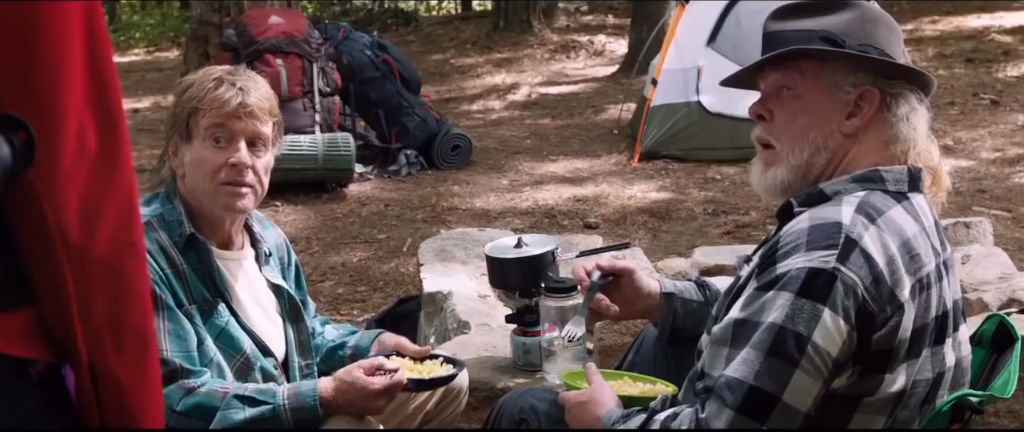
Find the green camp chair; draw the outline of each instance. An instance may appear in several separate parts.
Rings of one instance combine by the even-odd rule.
[[[986,408],[1011,396],[1016,388],[1020,365],[1020,352],[1021,338],[1018,330],[1008,316],[1017,313],[1024,313],[1024,309],[1015,312],[989,314],[972,334],[970,338],[972,349],[971,381],[969,389],[952,394],[938,406],[936,410],[922,426],[923,429],[954,429],[969,428],[976,417],[985,414]]]

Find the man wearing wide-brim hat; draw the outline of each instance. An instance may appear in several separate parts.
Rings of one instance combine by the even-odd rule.
[[[749,113],[756,125],[752,137],[757,153],[751,168],[751,186],[760,195],[777,203],[776,226],[750,255],[737,264],[737,278],[722,292],[701,278],[681,281],[651,279],[626,260],[598,262],[595,268],[615,277],[594,299],[591,314],[610,320],[648,319],[652,323],[641,336],[625,357],[622,368],[676,382],[680,389],[677,396],[662,396],[648,407],[624,409],[614,391],[591,364],[586,367],[589,389],[559,393],[542,389],[517,390],[503,397],[488,418],[489,427],[580,428],[918,428],[947,396],[968,387],[971,358],[959,283],[951,249],[937,215],[950,185],[937,144],[930,131],[929,99],[937,85],[928,73],[909,64],[899,24],[872,1],[801,1],[780,6],[768,16],[763,27],[762,58],[721,81],[723,86],[760,92]],[[690,371],[678,371],[693,360],[672,354],[688,351],[680,344],[703,331]],[[573,269],[584,290],[592,265]]]

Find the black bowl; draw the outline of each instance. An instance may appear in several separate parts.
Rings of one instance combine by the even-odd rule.
[[[402,390],[404,392],[418,393],[435,390],[446,386],[455,380],[466,368],[465,363],[461,360],[454,357],[438,353],[432,353],[422,358],[415,358],[399,353],[394,352],[390,353],[378,354],[370,357],[381,357],[388,358],[392,356],[397,356],[420,362],[428,360],[441,359],[443,363],[450,365],[455,369],[454,373],[448,375],[432,378],[413,378],[406,376],[406,383]]]

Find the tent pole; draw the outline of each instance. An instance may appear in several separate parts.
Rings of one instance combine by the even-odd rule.
[[[655,79],[657,80],[660,76],[664,65],[667,52],[675,33],[682,15],[685,10],[685,3],[679,2],[673,15],[672,23],[666,32],[662,47],[660,51],[658,65],[655,71]],[[641,147],[640,146],[647,115],[657,90],[657,86],[655,82],[651,87],[651,94],[646,103],[637,135],[633,157],[631,162],[631,166],[638,165]]]
[[[657,29],[663,27],[670,16],[666,14],[659,23],[655,31],[650,35],[643,48],[635,64],[629,79],[624,82],[621,96],[620,107],[616,121],[615,130],[617,132],[620,126],[621,116],[626,98],[626,94],[628,89],[628,84],[634,79],[642,59],[657,32]]]

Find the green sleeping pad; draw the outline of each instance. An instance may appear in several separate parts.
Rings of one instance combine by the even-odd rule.
[[[304,183],[323,182],[344,185],[351,183],[355,174],[356,156],[356,147],[354,137],[348,132],[335,132],[331,133],[322,133],[318,136],[314,134],[285,135],[282,152],[276,159],[271,178],[273,183]]]

